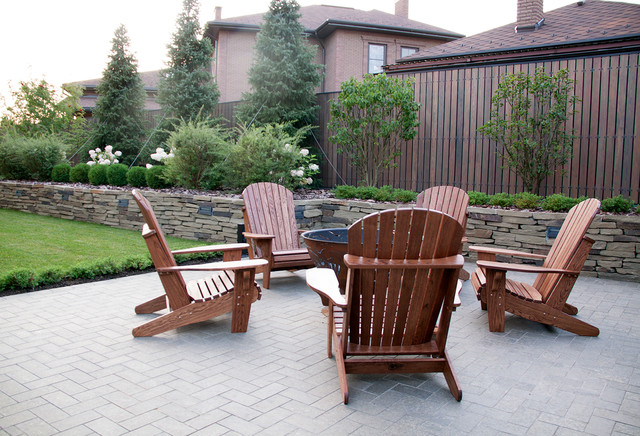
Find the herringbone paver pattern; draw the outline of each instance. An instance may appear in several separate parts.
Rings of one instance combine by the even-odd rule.
[[[351,393],[349,406],[341,404],[334,360],[326,358],[326,318],[322,315],[320,299],[305,286],[303,272],[274,274],[272,285],[253,306],[248,333],[230,334],[230,315],[151,338],[132,338],[131,329],[154,315],[134,315],[133,306],[162,292],[155,273],[0,298],[0,434],[17,435],[63,434],[218,435],[354,434],[358,435],[493,434],[640,434],[640,284],[581,277],[569,300],[581,310],[579,316],[601,328],[598,338],[584,338],[507,315],[506,334],[488,333],[486,313],[482,312],[467,281],[461,294],[463,305],[454,313],[448,347],[465,395],[459,404],[452,397],[441,374],[396,376],[349,376]]]

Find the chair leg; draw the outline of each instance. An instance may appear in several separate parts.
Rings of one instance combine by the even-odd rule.
[[[342,336],[338,337],[334,330],[334,338],[335,351],[336,363],[338,374],[339,381],[344,404],[348,404],[349,395],[348,388],[344,358],[342,352],[340,343],[341,343],[340,339]]]
[[[167,308],[167,302],[166,295],[162,295],[139,305],[135,307],[135,314],[146,314],[153,313],[160,310]]]
[[[233,298],[234,302],[232,310],[232,333],[238,333],[247,331],[251,307],[253,301],[251,297],[252,289],[255,277],[255,270],[236,270],[234,277],[234,285]]]
[[[443,373],[448,386],[452,395],[457,401],[461,401],[462,397],[462,391],[458,380],[454,372],[451,364],[451,360],[448,354],[445,349],[444,356],[446,361],[443,369]]]
[[[263,279],[262,286],[265,288],[270,289],[270,278],[271,268],[268,266],[266,266],[263,271]]]
[[[541,303],[533,303],[518,299],[514,297],[507,300],[507,310],[521,317],[537,322],[553,326],[573,333],[582,336],[599,336],[599,329],[561,310],[556,309]]]
[[[204,321],[231,311],[234,299],[230,295],[229,298],[219,298],[202,302],[194,303],[184,306],[166,314],[158,317],[140,326],[133,329],[132,333],[134,337],[145,337],[152,336],[174,329],[198,322]]]
[[[487,269],[486,274],[486,285],[484,290],[487,294],[486,301],[488,313],[489,330],[492,332],[504,332],[505,322],[505,293],[506,279],[504,271],[493,270]]]

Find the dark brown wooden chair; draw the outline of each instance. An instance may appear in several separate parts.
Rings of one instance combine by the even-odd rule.
[[[553,326],[584,336],[598,336],[599,329],[573,316],[577,314],[578,309],[566,302],[576,280],[585,262],[594,241],[585,235],[600,207],[600,202],[595,199],[588,199],[573,207],[569,212],[548,254],[543,255],[489,247],[473,246],[469,249],[478,253],[477,269],[471,276],[472,283],[483,309],[488,309],[489,331],[504,332],[506,311],[530,320]],[[496,262],[496,255],[513,256],[544,260],[542,266]],[[517,271],[539,274],[532,285],[506,279],[506,271]]]
[[[353,224],[348,231],[348,252],[343,259],[348,269],[346,294],[341,295],[334,271],[327,268],[315,268],[307,271],[307,283],[311,289],[330,300],[328,327],[328,356],[332,356],[331,346],[334,345],[339,378],[344,404],[348,402],[347,374],[442,372],[454,398],[460,402],[462,393],[446,350],[446,344],[459,271],[464,261],[459,252],[463,230],[456,220],[438,211],[415,208],[391,210],[371,214]]]
[[[465,232],[468,214],[467,210],[469,203],[469,195],[463,190],[453,186],[436,186],[426,189],[418,194],[416,202],[417,207],[436,210],[443,212],[451,216],[459,222]],[[469,280],[469,273],[465,270],[461,268],[459,278],[462,280]],[[464,235],[461,243],[465,244],[469,240]]]
[[[292,270],[312,267],[314,264],[306,248],[301,248],[295,215],[295,210],[292,192],[284,187],[274,183],[263,182],[252,184],[245,188],[242,194],[244,202],[243,215],[246,230],[243,234],[251,246],[249,253],[251,258],[260,258],[268,260],[268,264],[257,271],[263,273],[263,283],[264,288],[270,288],[270,275],[273,270]]]
[[[250,314],[251,304],[260,298],[260,289],[254,280],[256,268],[267,264],[264,260],[240,260],[242,250],[248,248],[248,244],[214,245],[171,251],[149,202],[139,191],[133,189],[132,194],[140,209],[145,221],[142,234],[145,240],[155,267],[166,293],[134,308],[137,314],[146,314],[169,308],[170,312],[133,329],[133,337],[151,336],[194,323],[203,321],[230,312],[232,313],[231,332],[246,332]],[[174,254],[202,253],[200,252],[223,252],[223,262],[184,266],[178,266],[174,258]],[[214,275],[201,280],[185,283],[181,271],[214,271]]]

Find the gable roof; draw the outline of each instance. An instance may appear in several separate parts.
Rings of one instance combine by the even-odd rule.
[[[139,75],[143,84],[144,89],[147,91],[157,91],[159,81],[160,77],[160,70],[153,70],[155,71],[138,72]],[[92,89],[97,87],[102,78],[97,78],[93,79],[89,79],[81,81],[73,82],[69,82],[69,84],[78,85],[83,87],[86,89]]]
[[[300,7],[300,22],[309,34],[324,38],[339,28],[361,31],[365,30],[404,35],[428,37],[451,40],[463,37],[463,35],[417,21],[376,10],[366,11],[345,7],[321,5]],[[264,14],[255,14],[207,22],[205,34],[213,39],[217,39],[218,32],[222,29],[231,30],[258,31],[263,20]]]
[[[594,45],[627,46],[640,42],[640,5],[627,3],[596,0],[581,1],[544,13],[544,22],[537,30],[515,33],[515,22],[478,34],[436,46],[398,60],[396,65],[387,66],[389,70],[407,69],[413,63],[420,63],[421,66],[476,62],[494,60],[498,57],[509,58],[532,56],[532,52],[536,52],[540,55],[573,51],[592,50]]]

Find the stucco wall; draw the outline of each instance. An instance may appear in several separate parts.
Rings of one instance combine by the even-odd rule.
[[[13,209],[57,217],[99,223],[127,229],[142,230],[142,218],[129,190],[95,189],[43,184],[0,181],[0,208]],[[237,242],[239,226],[243,224],[242,215],[243,199],[184,194],[178,195],[144,190],[145,195],[152,204],[165,233],[183,238],[216,242]],[[531,211],[516,211],[470,207],[467,229],[469,244],[479,244],[546,253],[553,242],[554,232],[562,225],[566,214]],[[596,241],[585,265],[583,274],[626,280],[640,280],[640,216],[621,216],[599,214],[595,219],[587,235]],[[369,213],[399,206],[391,204],[332,199],[295,201],[297,219],[300,229],[345,227]],[[476,257],[465,248],[463,254],[472,260]]]

